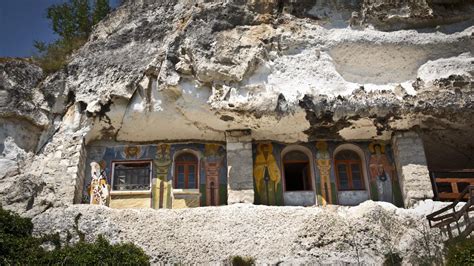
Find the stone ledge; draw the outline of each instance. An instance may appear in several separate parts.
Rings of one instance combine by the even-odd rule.
[[[239,190],[233,190],[229,188],[228,191],[228,204],[245,203],[253,203],[254,201],[254,191],[253,189]]]

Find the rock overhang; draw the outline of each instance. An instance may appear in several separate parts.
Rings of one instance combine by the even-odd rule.
[[[98,26],[87,45],[77,53],[68,67],[73,75],[67,78],[68,89],[74,91],[77,101],[85,103],[90,116],[112,116],[106,123],[97,119],[91,123],[100,128],[94,132],[104,132],[121,140],[147,141],[168,138],[222,140],[225,131],[240,128],[252,128],[257,139],[274,139],[292,141],[303,141],[314,138],[342,139],[385,138],[391,136],[388,129],[405,130],[418,125],[427,117],[446,117],[453,106],[469,112],[472,100],[472,33],[473,27],[463,27],[451,34],[405,30],[385,32],[372,29],[326,28],[323,21],[294,14],[298,10],[304,13],[317,9],[314,4],[302,9],[284,1],[272,1],[239,5],[235,3],[203,2],[187,6],[178,0],[159,3],[144,2],[129,2]],[[435,85],[450,79],[462,80],[449,90]],[[359,8],[364,4],[345,3],[337,10],[341,12]],[[450,101],[452,88],[464,97],[458,101]],[[110,112],[104,111],[103,106],[110,106]],[[460,123],[473,123],[459,118]],[[418,120],[404,121],[418,116]],[[440,74],[442,78],[435,76],[433,72]],[[98,134],[91,139],[102,137]],[[350,135],[346,132],[355,129]]]

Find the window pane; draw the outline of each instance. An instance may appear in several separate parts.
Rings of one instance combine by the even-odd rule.
[[[345,150],[338,152],[336,155],[336,160],[355,160],[359,161],[360,159],[357,153],[353,151],[349,150]]]
[[[193,165],[189,165],[188,170],[188,188],[195,188],[196,186],[196,175],[195,170],[196,172],[196,167]]]
[[[177,156],[178,157],[174,160],[177,162],[197,162],[198,160],[196,156],[190,153],[184,153]]]
[[[176,181],[175,188],[185,189],[190,188],[196,188],[197,186],[197,178],[196,169],[198,169],[197,164],[193,163],[185,162],[186,163],[181,162],[180,163],[176,163],[176,173],[175,171],[176,177]]]
[[[339,185],[339,189],[343,190],[348,189],[349,189],[349,182],[347,173],[346,168],[346,164],[338,164],[337,167],[338,171]]]
[[[188,173],[188,184],[187,188],[195,188],[196,186],[196,181],[194,169],[194,166],[189,166]]]
[[[151,168],[150,163],[114,163],[114,169],[113,190],[146,190],[150,189],[150,174]]]
[[[183,173],[178,173],[177,180],[177,188],[185,188],[185,174]]]
[[[362,177],[359,164],[351,164],[352,179],[353,185],[353,189],[364,189],[362,178]]]

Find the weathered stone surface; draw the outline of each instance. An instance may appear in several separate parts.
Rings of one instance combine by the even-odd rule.
[[[449,0],[429,0],[407,1],[373,0],[364,0],[362,6],[361,13],[356,16],[362,18],[361,23],[365,23],[373,25],[378,28],[386,30],[393,30],[409,28],[418,28],[435,27],[441,25],[465,21],[471,19],[474,10],[469,1]]]
[[[473,4],[468,1],[346,1],[199,1],[177,0],[156,1],[141,0],[126,2],[97,26],[86,45],[74,54],[65,69],[47,77],[41,82],[42,74],[39,68],[23,60],[0,61],[0,152],[6,150],[7,139],[13,137],[15,145],[29,154],[16,160],[18,169],[10,161],[0,185],[1,204],[24,214],[34,216],[48,208],[72,204],[80,201],[84,172],[82,147],[97,139],[112,141],[139,142],[174,140],[227,141],[225,132],[242,128],[252,130],[252,140],[271,140],[292,143],[318,139],[351,140],[390,139],[392,133],[416,128],[423,132],[438,131],[471,132],[474,125],[473,55],[474,51],[472,12]],[[251,193],[251,154],[250,140],[241,140],[239,136],[231,136],[229,155],[232,162],[243,156],[232,153],[232,149],[244,152],[246,160],[238,174],[230,172],[230,178],[236,177],[232,185],[243,191],[235,194],[229,193],[234,202],[247,201]],[[474,145],[446,144],[465,154],[463,168],[473,164],[470,155]],[[425,172],[407,162],[402,170],[416,174]],[[472,141],[468,133],[461,143]],[[409,197],[429,197],[421,193]]]
[[[390,252],[395,253],[402,257],[404,263],[419,264],[428,253],[439,254],[441,245],[438,231],[426,229],[423,216],[446,205],[427,201],[410,210],[398,209],[391,204],[368,201],[356,207],[272,207],[241,204],[219,207],[208,207],[180,210],[153,210],[149,209],[131,210],[120,210],[90,205],[76,205],[65,208],[57,208],[51,209],[33,219],[36,234],[59,232],[65,240],[68,230],[73,236],[73,240],[77,241],[78,237],[73,229],[75,217],[78,217],[78,229],[84,232],[87,240],[91,240],[102,234],[113,242],[132,242],[143,248],[152,258],[153,262],[204,264],[221,262],[231,256],[237,255],[254,257],[259,264],[266,263],[302,263],[306,264],[323,263],[327,264],[344,263],[371,265],[383,263],[386,254]]]
[[[411,207],[418,201],[424,199],[429,199],[433,197],[433,191],[431,186],[431,182],[422,139],[416,132],[404,132],[402,133],[398,133],[393,137],[393,142],[395,161],[404,199],[404,203],[406,207]]]
[[[247,130],[226,131],[226,144],[228,184],[228,204],[239,203],[254,203],[254,193],[253,166],[252,143],[251,132]]]
[[[36,126],[43,127],[47,125],[49,121],[43,109],[47,104],[43,94],[36,86],[42,80],[43,73],[40,67],[26,60],[2,58],[0,61],[0,118],[11,117],[21,117]]]
[[[355,139],[379,138],[388,139],[392,130],[405,130],[416,126],[427,127],[432,116],[448,121],[436,124],[447,129],[459,124],[472,125],[472,48],[472,23],[469,19],[463,25],[453,24],[454,20],[444,20],[450,30],[445,34],[433,32],[435,25],[410,23],[432,15],[433,5],[445,4],[422,1],[396,4],[392,1],[342,1],[338,4],[322,2],[252,1],[219,1],[190,3],[176,0],[163,2],[129,1],[99,25],[90,40],[73,58],[68,67],[68,75],[45,82],[45,88],[54,88],[63,83],[95,118],[88,139],[113,139],[121,141],[150,141],[164,139],[200,139],[225,141],[225,130],[246,128],[251,129],[255,139],[272,139],[289,142],[320,138]],[[386,32],[366,28],[359,30],[339,26],[353,11],[360,11],[368,26],[373,24],[407,28],[422,26],[432,30],[424,33],[411,30]],[[444,80],[458,79],[463,100],[453,99],[451,89]],[[472,5],[467,3],[461,9],[468,14],[472,14]],[[455,15],[450,10],[446,10],[445,17]],[[456,112],[454,107],[467,111],[461,114]],[[154,128],[166,128],[171,130],[154,130]]]

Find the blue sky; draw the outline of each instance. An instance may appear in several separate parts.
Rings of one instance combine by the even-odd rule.
[[[68,1],[66,0],[0,0],[0,57],[24,57],[31,56],[35,50],[33,46],[34,40],[38,40],[48,42],[54,41],[57,37],[51,29],[49,21],[46,17],[46,9],[53,4]],[[118,0],[111,0],[110,2],[113,7]]]

